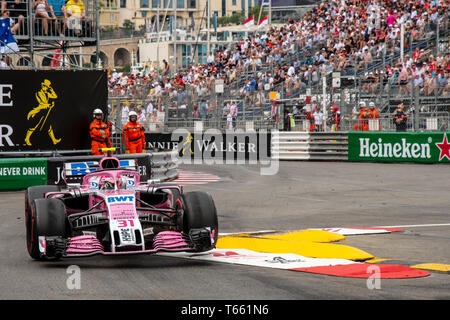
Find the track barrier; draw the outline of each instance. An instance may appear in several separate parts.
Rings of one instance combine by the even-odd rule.
[[[7,158],[5,159],[0,159],[0,190],[18,190],[27,188],[28,186],[37,185],[42,185],[47,183],[47,158]]]
[[[271,131],[271,159],[286,160],[312,160],[390,162],[450,163],[450,132],[390,132],[329,132]],[[83,176],[96,170],[101,156],[84,155],[78,156],[0,158],[0,190],[18,190],[25,189],[30,186],[48,184],[64,186],[80,184]],[[159,183],[172,181],[178,179],[178,159],[177,151],[169,152],[153,152],[142,154],[125,154],[115,155],[119,158],[122,167],[132,167],[138,170],[141,175],[142,181],[149,183]]]
[[[271,148],[272,159],[285,160],[323,160],[385,162],[443,163],[450,163],[450,132],[371,132],[367,131],[357,132],[309,132],[293,131],[277,132],[272,131]]]
[[[353,161],[399,162],[430,163],[450,163],[450,132],[355,132],[348,133],[348,160]]]
[[[156,153],[150,153],[151,169],[151,173],[149,181],[151,183],[155,183],[172,181],[178,178],[179,175],[177,170],[178,166],[176,159],[176,152],[160,152]]]
[[[272,138],[271,142],[272,150],[272,159],[285,160],[348,160],[348,132],[306,132],[296,131],[276,132],[272,131]]]

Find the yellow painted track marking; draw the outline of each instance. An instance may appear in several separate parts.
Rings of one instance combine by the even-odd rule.
[[[296,241],[290,240],[279,240],[259,238],[239,237],[234,236],[228,237],[219,238],[216,247],[220,249],[246,249],[260,252],[275,253],[292,253],[301,255],[306,257],[319,258],[329,258],[355,260],[361,261],[374,258],[374,256],[362,250],[344,245],[324,243],[320,243],[300,240]]]
[[[426,263],[422,264],[411,266],[411,268],[421,269],[434,271],[445,272],[450,272],[450,265],[433,263]]]
[[[392,259],[375,258],[374,258],[372,259],[364,261],[367,263],[378,263],[380,262],[392,260]]]
[[[304,241],[324,243],[340,241],[345,239],[345,236],[335,233],[319,230],[302,230],[281,234],[276,234],[264,235],[260,236],[261,238],[281,240],[298,241]]]
[[[216,247],[219,249],[245,249],[259,252],[276,253],[289,253],[298,254],[306,257],[313,258],[346,259],[348,260],[363,261],[369,263],[378,263],[391,260],[391,259],[378,258],[364,251],[350,246],[330,243],[345,240],[345,236],[340,234],[321,230],[310,229],[276,233],[272,231],[252,232],[236,234],[232,234],[220,237]],[[450,265],[446,264],[430,263],[424,263],[410,267],[413,268],[441,272],[450,273]]]

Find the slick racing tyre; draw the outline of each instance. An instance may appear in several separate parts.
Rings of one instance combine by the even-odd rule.
[[[30,220],[26,227],[27,241],[27,248],[30,256],[36,260],[43,260],[40,254],[39,247],[39,236],[55,236],[66,237],[66,210],[64,204],[61,200],[51,198],[49,199],[37,199],[32,202],[30,209]]]
[[[49,192],[55,192],[60,191],[60,187],[52,185],[42,185],[38,186],[34,186],[28,187],[25,193],[25,222],[27,230],[31,230],[31,207],[34,200],[44,198],[45,194]],[[27,245],[32,242],[29,237],[29,233],[27,231]]]
[[[193,229],[209,227],[214,234],[214,246],[217,242],[218,234],[218,220],[216,208],[212,197],[208,193],[199,191],[183,193],[182,197],[184,206],[183,221],[183,232],[188,233]]]
[[[36,199],[44,198],[45,194],[49,192],[56,192],[60,191],[60,187],[59,186],[49,185],[41,185],[39,186],[34,186],[28,187],[26,191],[25,192],[25,210],[26,220],[30,212],[30,209],[32,202]]]

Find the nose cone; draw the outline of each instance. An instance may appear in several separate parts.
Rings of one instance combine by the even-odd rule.
[[[116,169],[120,167],[120,162],[117,158],[113,157],[104,157],[100,162],[99,167],[100,165],[100,169]]]

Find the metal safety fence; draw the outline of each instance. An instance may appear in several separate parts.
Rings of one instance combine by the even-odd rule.
[[[332,114],[325,115],[321,112],[315,115],[318,119],[314,121],[314,112],[308,117],[302,109],[297,107],[297,101],[285,101],[273,112],[269,109],[260,108],[260,116],[243,117],[238,114],[236,117],[227,117],[224,113],[212,114],[196,118],[189,115],[188,108],[169,107],[161,111],[153,107],[153,111],[147,112],[146,100],[110,100],[109,105],[110,109],[109,118],[113,125],[113,133],[121,133],[123,127],[128,121],[128,111],[135,110],[139,114],[138,122],[142,124],[147,132],[171,132],[178,128],[186,128],[192,131],[198,124],[205,130],[211,128],[226,130],[244,129],[243,130],[273,129],[295,131],[312,131],[316,132],[325,131],[397,131],[394,119],[395,112],[390,110],[379,114],[379,118],[373,119],[360,117],[356,103],[350,108],[348,113],[344,112],[340,114],[340,121],[337,127],[332,125],[331,120]],[[446,111],[427,112],[422,108],[416,108],[405,103],[407,119],[406,126],[406,131],[445,131],[450,129],[450,113]]]
[[[76,69],[89,69],[100,66],[97,52],[82,52],[81,47],[88,46],[96,46],[99,50],[99,32],[98,11],[99,1],[94,0],[74,1],[65,1],[61,0],[47,1],[2,0],[0,4],[4,28],[9,23],[10,29],[2,28],[4,36],[0,42],[0,51],[2,58],[0,69],[21,70],[38,70],[53,69],[57,70]]]
[[[394,116],[395,114],[385,114],[379,114],[379,118],[360,118],[358,114],[354,114],[348,117],[341,117],[337,131],[335,125],[331,123],[330,118],[316,121],[310,119],[303,115],[295,116],[288,131],[328,132],[339,131],[357,131],[390,132],[398,130]],[[411,110],[406,114],[407,118],[406,123],[406,131],[414,132],[433,131],[448,131],[450,128],[450,112],[420,112],[416,113],[415,110]]]
[[[9,17],[12,21],[12,25],[11,30],[14,37],[20,44],[24,44],[32,37],[42,40],[55,40],[56,37],[59,40],[65,40],[60,37],[71,37],[92,38],[96,38],[97,22],[97,9],[98,3],[94,0],[87,0],[67,3],[58,1],[54,1],[53,5],[48,5],[47,1],[1,0],[3,18]]]

